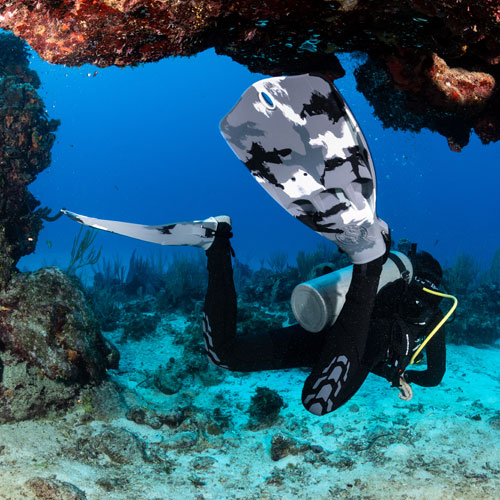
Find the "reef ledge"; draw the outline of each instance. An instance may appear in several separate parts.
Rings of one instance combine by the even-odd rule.
[[[172,56],[190,56],[211,47],[245,65],[252,71],[273,75],[320,72],[334,78],[343,75],[343,70],[335,54],[345,52],[366,54],[369,68],[376,68],[368,83],[362,70],[360,87],[376,110],[386,106],[381,118],[385,126],[417,131],[427,127],[447,137],[451,149],[458,151],[467,144],[472,129],[484,143],[500,140],[500,110],[497,85],[500,57],[500,0],[387,0],[381,3],[362,0],[339,0],[315,2],[272,0],[263,1],[195,0],[184,2],[172,0],[5,0],[0,6],[0,28],[11,31],[26,41],[46,60],[52,63],[79,66],[87,62],[102,67],[113,65],[124,66],[153,61]]]

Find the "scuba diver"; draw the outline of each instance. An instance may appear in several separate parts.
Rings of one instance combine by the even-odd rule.
[[[443,325],[455,307],[443,318],[439,306],[441,298],[449,296],[438,291],[442,276],[441,266],[432,256],[413,247],[409,257],[391,250],[389,227],[376,213],[376,186],[375,171],[365,139],[353,115],[335,86],[322,76],[308,75],[264,79],[251,86],[221,122],[221,131],[229,145],[267,192],[293,216],[336,244],[354,264],[349,268],[320,277],[325,283],[306,283],[298,286],[291,304],[299,323],[275,330],[236,335],[237,303],[232,266],[232,222],[228,216],[211,217],[205,220],[152,226],[97,219],[62,210],[72,219],[84,225],[163,245],[188,245],[201,247],[207,254],[208,281],[203,320],[203,328],[206,352],[210,362],[222,368],[245,372],[303,367],[312,368],[302,390],[302,403],[314,415],[323,415],[338,409],[356,393],[370,372],[384,377],[400,390],[400,397],[409,401],[412,396],[411,384],[434,386],[440,383],[445,371],[445,338]],[[406,370],[418,360],[426,349],[427,367],[426,371]]]

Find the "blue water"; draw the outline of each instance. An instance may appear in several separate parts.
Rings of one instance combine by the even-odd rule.
[[[218,130],[219,120],[231,109],[245,89],[262,76],[210,51],[188,59],[171,59],[135,68],[98,68],[91,66],[73,68],[51,65],[33,55],[32,65],[42,80],[41,93],[50,117],[62,120],[52,154],[52,164],[30,188],[43,205],[57,209],[64,207],[76,212],[101,218],[156,224],[204,218],[224,213],[232,215],[235,234],[233,243],[239,259],[256,265],[275,250],[287,251],[292,263],[298,250],[314,249],[322,238],[294,219],[268,196],[229,149]],[[342,60],[348,76],[335,82],[345,97],[363,129],[374,157],[378,179],[378,214],[391,225],[394,240],[405,237],[432,253],[445,264],[451,264],[459,252],[470,253],[486,268],[500,243],[498,223],[499,144],[484,146],[474,135],[461,154],[449,151],[445,137],[427,131],[416,134],[382,128],[365,99],[356,89],[352,71],[356,63],[346,56]],[[61,219],[42,230],[35,254],[21,259],[20,268],[34,268],[44,264],[65,264],[79,226],[69,220]],[[97,240],[106,255],[120,254],[126,259],[135,248],[146,255],[157,250],[156,246],[100,232]]]

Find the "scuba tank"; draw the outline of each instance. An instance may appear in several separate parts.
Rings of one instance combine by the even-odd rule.
[[[352,265],[297,285],[292,292],[291,301],[292,310],[296,319],[303,328],[311,332],[319,332],[335,322],[345,302],[346,295],[351,282],[353,266]],[[413,277],[413,267],[409,258],[401,252],[391,251],[386,262],[383,266],[378,288],[378,292],[387,284],[402,278],[409,283]]]

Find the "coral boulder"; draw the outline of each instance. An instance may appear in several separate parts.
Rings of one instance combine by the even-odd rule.
[[[118,352],[102,336],[93,314],[88,307],[84,294],[65,274],[56,268],[45,268],[36,272],[16,275],[0,294],[0,362],[3,367],[0,379],[0,421],[18,420],[45,414],[49,408],[66,406],[84,384],[102,382],[108,368],[118,368]]]

